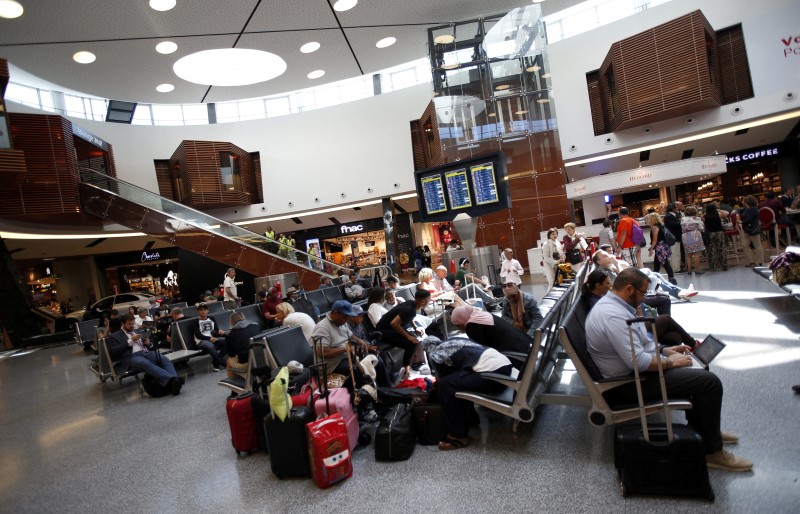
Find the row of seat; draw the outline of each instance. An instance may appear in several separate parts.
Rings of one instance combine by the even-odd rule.
[[[767,266],[757,266],[752,268],[756,274],[764,278],[773,282],[777,286],[795,298],[800,300],[800,284],[796,283],[791,283],[777,284],[773,279],[773,271]],[[792,253],[800,255],[800,246],[788,246],[786,252]]]

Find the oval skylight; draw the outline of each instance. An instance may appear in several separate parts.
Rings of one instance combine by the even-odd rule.
[[[0,18],[11,19],[18,18],[23,14],[24,10],[21,4],[14,0],[0,0]]]
[[[96,58],[95,54],[87,51],[78,51],[73,56],[73,60],[79,63],[84,64],[88,64],[94,62]]]
[[[161,93],[167,93],[172,91],[175,89],[174,85],[167,83],[157,85],[156,90]]]
[[[334,3],[333,7],[335,11],[341,12],[349,10],[353,8],[359,2],[356,0],[339,0]]]
[[[306,76],[310,79],[316,79],[321,77],[325,75],[325,71],[323,70],[315,70]]]
[[[376,47],[379,48],[384,48],[388,47],[392,45],[396,42],[396,38],[394,37],[387,37],[380,40],[376,43]]]
[[[320,48],[320,43],[312,41],[305,44],[301,46],[300,51],[303,53],[310,53],[314,52]]]
[[[149,4],[151,8],[157,11],[166,11],[170,10],[176,6],[176,0],[150,0]]]
[[[156,45],[156,49],[158,53],[165,54],[170,54],[175,52],[178,48],[176,43],[169,41],[165,41]]]
[[[282,75],[287,67],[286,63],[280,56],[260,50],[227,48],[202,51],[181,58],[173,66],[173,70],[178,77],[193,83],[217,86],[235,86],[248,85],[267,81]]]

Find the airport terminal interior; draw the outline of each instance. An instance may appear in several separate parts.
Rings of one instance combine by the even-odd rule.
[[[800,214],[800,4],[792,0],[482,0],[100,1],[0,0],[0,332],[0,512],[281,512],[291,509],[365,512],[800,512],[800,287],[798,250]],[[258,292],[301,290],[312,316],[334,309],[334,292],[365,308],[367,292],[393,274],[413,292],[423,267],[453,275],[462,264],[490,287],[481,304],[498,317],[504,298],[506,247],[522,268],[520,289],[553,310],[537,335],[545,343],[527,357],[534,380],[524,399],[533,419],[476,405],[480,423],[469,428],[469,445],[449,451],[418,443],[408,461],[377,461],[374,441],[352,450],[353,477],[321,490],[310,478],[277,478],[266,451],[235,452],[226,407],[230,396],[252,388],[245,378],[224,381],[227,372],[181,337],[168,345],[183,385],[176,396],[153,397],[144,392],[143,372],[119,379],[90,320],[134,304],[186,302],[191,317],[198,302],[232,295],[226,273],[233,268],[239,296],[224,307],[259,303]],[[551,226],[566,239],[570,225],[595,248],[627,213],[643,225],[645,246],[651,243],[651,215],[697,206],[705,217],[714,203],[733,212],[704,244],[695,274],[673,244],[672,268],[659,271],[680,290],[669,302],[672,317],[697,341],[712,334],[728,345],[709,366],[724,386],[721,429],[740,438],[725,449],[754,463],[749,472],[707,470],[715,499],[624,494],[615,465],[615,422],[590,416],[589,389],[558,333],[581,283],[552,287],[560,269],[543,254]],[[320,288],[320,279],[353,271],[363,274],[364,297]],[[753,234],[742,222],[750,197],[762,206]],[[655,256],[642,247],[643,266],[653,269]],[[577,247],[586,272],[592,256]],[[686,423],[678,410],[668,413],[674,423]]]

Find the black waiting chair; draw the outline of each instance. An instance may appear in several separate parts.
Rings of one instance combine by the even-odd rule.
[[[269,329],[267,321],[262,312],[260,305],[256,304],[246,306],[237,308],[234,312],[240,312],[245,315],[245,319],[252,321],[257,322],[261,328],[262,331]]]
[[[224,306],[223,302],[215,301],[213,302],[209,302],[206,304],[208,308],[209,314],[215,314],[224,311]]]
[[[319,309],[320,316],[324,316],[331,309],[331,305],[325,296],[323,291],[328,288],[311,291],[306,293],[306,299],[312,303],[312,305]]]

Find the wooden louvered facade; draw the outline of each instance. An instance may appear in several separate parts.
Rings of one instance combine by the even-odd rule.
[[[410,125],[411,131],[412,147],[415,170],[431,168],[445,163],[442,153],[442,147],[436,115],[435,103],[431,101],[426,108],[420,119],[411,121]]]
[[[726,30],[722,36],[715,32],[702,13],[698,10],[613,44],[599,70],[587,73],[587,82],[594,132],[598,135],[643,125],[716,107],[729,102],[753,96],[741,29],[737,36],[734,31]],[[735,85],[740,81],[746,83],[748,87]],[[738,92],[724,94],[732,88]]]
[[[161,196],[169,198],[197,209],[209,209],[248,205],[263,202],[263,190],[261,181],[260,158],[257,153],[251,154],[228,142],[192,141],[185,140],[179,146],[164,167],[164,161],[158,160],[154,161]],[[224,184],[221,170],[225,159],[235,162],[239,173],[236,182],[231,184]]]

